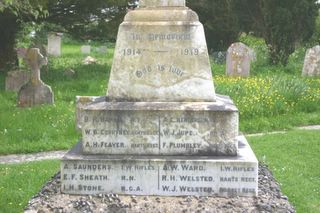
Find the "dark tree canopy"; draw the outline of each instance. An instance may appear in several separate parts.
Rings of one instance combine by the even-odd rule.
[[[318,9],[317,0],[240,0],[234,0],[234,12],[238,18],[238,23],[241,31],[246,32],[253,32],[257,35],[264,38],[269,48],[271,59],[271,63],[275,64],[280,63],[284,65],[287,64],[289,55],[294,52],[296,45],[305,42],[312,37],[315,27],[315,21],[318,14]]]
[[[114,39],[116,36],[117,29],[123,18],[126,13],[128,6],[127,0],[92,0],[88,1],[80,0],[57,0],[53,1],[49,1],[48,8],[49,15],[45,21],[52,23],[58,24],[64,27],[66,31],[76,37],[83,39],[94,39],[99,40],[103,39],[106,40]]]
[[[208,46],[212,50],[225,50],[231,43],[236,41],[241,32],[250,32],[265,39],[269,49],[272,63],[279,63],[286,64],[289,56],[295,49],[297,45],[308,40],[312,36],[315,29],[315,21],[319,8],[316,0],[196,0],[187,0],[187,5],[196,11],[205,27]],[[28,22],[41,23],[51,23],[63,30],[80,39],[109,40],[115,40],[118,27],[127,11],[128,7],[136,7],[138,0],[24,0],[0,0],[0,70],[5,64],[15,62],[15,57],[14,48],[16,36],[20,29],[22,23]],[[47,27],[51,24],[42,24]]]
[[[0,69],[4,68],[5,65],[14,63],[16,59],[16,55],[14,49],[16,35],[20,29],[22,23],[26,21],[34,21],[38,18],[45,17],[46,13],[44,5],[44,1],[38,0],[6,0],[0,2],[0,63]]]
[[[198,13],[200,20],[203,24],[205,28],[206,35],[208,47],[211,50],[215,51],[220,50],[224,50],[234,41],[238,38],[239,30],[237,23],[237,17],[234,15],[232,10],[233,0],[199,0],[195,1],[193,0],[189,0],[187,3],[189,7],[196,11]]]

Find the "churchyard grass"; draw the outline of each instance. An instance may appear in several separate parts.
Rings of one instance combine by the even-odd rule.
[[[289,197],[289,201],[293,203],[298,213],[309,212],[319,212],[320,206],[320,169],[319,171],[320,160],[319,156],[320,150],[320,145],[319,141],[320,135],[320,131],[301,131],[290,131],[285,134],[268,135],[259,137],[249,137],[248,139],[259,161],[268,165],[278,182],[280,182],[283,193]]]
[[[90,95],[97,96],[105,94],[108,77],[110,71],[114,49],[110,47],[107,54],[94,52],[90,55],[98,60],[98,64],[83,65],[82,61],[87,56],[80,52],[81,44],[63,44],[62,56],[49,58],[48,71],[42,71],[42,80],[53,88],[55,99],[55,105],[38,107],[27,109],[16,108],[17,94],[10,92],[4,92],[4,85],[5,75],[0,71],[0,154],[27,153],[54,150],[68,149],[74,145],[80,136],[75,130],[75,96],[79,95],[83,96]],[[231,96],[240,110],[240,128],[242,132],[249,133],[288,129],[297,126],[312,124],[320,124],[320,79],[302,78],[297,68],[302,67],[303,60],[299,51],[290,62],[289,66],[294,70],[290,74],[288,69],[280,66],[266,66],[258,53],[258,60],[252,69],[253,76],[246,79],[224,77],[225,66],[213,64],[214,81],[217,93]],[[64,70],[72,68],[76,73],[75,77],[67,77],[63,75]]]
[[[50,58],[48,72],[42,71],[42,80],[47,84],[51,86],[55,96],[55,103],[52,107],[51,105],[31,108],[16,108],[17,94],[4,91],[4,77],[1,73],[0,106],[0,154],[27,153],[54,150],[68,149],[74,145],[80,137],[75,130],[75,97],[78,95],[105,95],[105,89],[113,53],[111,49],[107,55],[93,52],[92,56],[98,60],[98,64],[86,65],[82,65],[82,61],[86,56],[80,53],[80,45],[63,45],[63,57]],[[63,71],[70,68],[76,71],[76,75],[73,79],[63,76]]]
[[[266,75],[255,76],[248,78],[230,78],[220,75],[215,76],[215,80],[217,93],[228,95],[231,97],[240,110],[240,129],[246,133],[262,131],[270,131],[278,129],[289,129],[296,126],[311,124],[320,124],[320,117],[319,113],[320,109],[320,79],[303,78],[286,74],[270,74]]]
[[[18,213],[22,212],[33,195],[37,194],[42,186],[58,171],[59,165],[59,161],[44,161],[38,162],[13,165],[0,165],[0,213]]]

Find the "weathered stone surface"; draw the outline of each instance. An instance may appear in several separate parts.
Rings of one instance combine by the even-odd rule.
[[[85,105],[82,109],[80,126],[82,126],[83,146],[84,153],[97,154],[107,154],[172,155],[237,155],[238,117],[238,111],[231,101],[228,97],[219,97],[216,102],[204,103],[199,102],[183,103],[176,102],[172,103],[162,102],[110,102],[106,101]]]
[[[25,85],[21,88],[18,94],[18,106],[23,107],[31,107],[36,105],[45,104],[54,104],[54,96],[50,86],[46,85],[40,78],[40,67],[47,64],[47,59],[40,54],[40,50],[36,48],[31,48],[25,52],[21,52],[22,55],[27,64],[31,67],[32,72],[30,81]]]
[[[185,6],[185,0],[140,0],[139,6],[142,7],[153,7],[170,6]]]
[[[21,107],[32,107],[36,105],[49,104],[53,104],[54,102],[54,98],[53,93],[50,86],[47,85],[42,82],[38,84],[34,84],[31,82],[29,82],[20,89],[18,96],[18,106]]]
[[[86,54],[90,54],[91,52],[91,46],[89,45],[85,45],[81,46],[81,53]]]
[[[8,72],[5,83],[5,87],[6,91],[9,91],[18,92],[21,88],[24,85],[28,82],[30,78],[30,74],[28,72],[19,70],[14,70],[16,71],[12,71]]]
[[[251,49],[244,44],[240,42],[236,43],[235,43],[230,46],[227,52],[226,73],[227,76],[238,77],[248,77],[250,74],[250,66],[253,55],[252,49]]]
[[[100,53],[107,53],[108,51],[108,47],[106,46],[101,46],[97,48],[97,51]]]
[[[204,31],[196,13],[185,7],[185,0],[142,0],[140,9],[129,12],[119,29],[112,68],[106,97],[77,97],[77,126],[82,132],[83,141],[63,158],[61,166],[62,193],[72,194],[100,194],[115,193],[129,195],[189,196],[241,196],[252,197],[258,194],[258,163],[256,158],[244,137],[239,137],[238,110],[229,97],[215,95]]]
[[[210,102],[215,101],[215,95],[211,70],[203,27],[199,21],[196,13],[185,7],[164,7],[161,9],[140,9],[129,12],[125,18],[125,21],[120,25],[112,68],[108,85],[107,96],[114,101],[148,101],[171,102]],[[153,1],[150,1],[150,5],[154,5]],[[174,1],[162,1],[170,3]],[[148,1],[142,4],[149,4]]]
[[[308,49],[306,54],[304,64],[302,76],[320,76],[320,45],[318,45],[310,49]]]
[[[61,41],[62,33],[49,33],[48,36],[48,54],[54,56],[61,56]]]
[[[89,104],[95,103],[98,102],[105,101],[106,99],[106,97],[96,96],[77,96],[76,99],[76,126],[77,130],[81,130],[81,117],[83,117],[83,107]]]
[[[239,155],[236,157],[187,157],[177,156],[173,157],[149,156],[134,156],[128,155],[124,156],[110,155],[85,155],[81,154],[81,143],[63,158],[61,168],[62,188],[62,192],[72,194],[102,194],[111,193],[135,195],[186,196],[186,195],[205,196],[256,196],[258,192],[258,162],[249,145],[244,137],[239,137]]]

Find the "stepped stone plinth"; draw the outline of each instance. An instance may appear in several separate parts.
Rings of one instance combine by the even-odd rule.
[[[77,127],[82,131],[82,140],[63,159],[61,165],[62,192],[70,194],[89,194],[114,193],[130,195],[182,196],[186,195],[205,196],[256,196],[258,191],[258,161],[244,137],[239,135],[239,113],[237,108],[229,97],[215,94],[211,69],[204,31],[196,13],[186,7],[184,0],[141,0],[139,9],[129,12],[119,28],[112,68],[106,97],[77,97]]]

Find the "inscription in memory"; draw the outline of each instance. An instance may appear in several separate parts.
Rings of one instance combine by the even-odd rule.
[[[146,34],[136,33],[129,33],[127,37],[129,39],[127,40],[140,41],[188,41],[192,40],[192,37],[190,33],[150,33]]]

